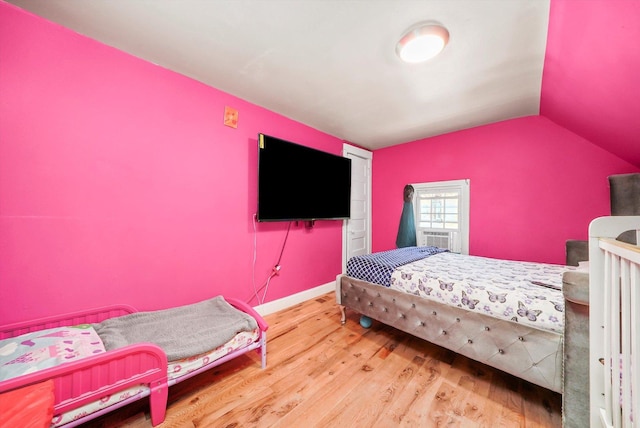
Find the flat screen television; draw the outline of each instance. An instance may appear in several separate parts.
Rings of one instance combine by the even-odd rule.
[[[262,222],[271,221],[287,221],[296,220],[309,221],[335,219],[346,219],[350,217],[351,181],[351,160],[346,158],[263,134],[258,134],[258,186],[257,219]]]

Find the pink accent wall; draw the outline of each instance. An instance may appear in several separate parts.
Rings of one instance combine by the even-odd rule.
[[[253,214],[256,209],[257,132],[261,132],[338,154],[343,149],[341,141],[193,80],[101,44],[0,1],[0,324],[110,303],[129,303],[144,311],[193,302],[220,294],[257,304],[252,285],[254,238]],[[270,282],[267,302],[333,281],[341,269],[341,221],[318,222],[312,230],[293,226],[282,257],[280,275]],[[261,223],[257,225],[257,250],[256,285],[261,286],[279,257],[288,223]],[[223,112],[226,105],[239,109],[238,129],[223,126]]]
[[[565,240],[570,239],[587,239],[588,223],[595,217],[610,214],[609,203],[608,176],[615,173],[640,172],[637,168],[541,116],[532,116],[479,127],[375,151],[373,159],[373,251],[379,251],[394,248],[403,202],[402,196],[404,184],[470,178],[470,254],[507,259],[536,261],[563,264],[565,259]]]
[[[586,1],[552,0],[550,4],[550,16],[542,85],[540,114],[634,164],[640,168],[640,80],[638,76],[640,68],[640,0],[590,0]]]

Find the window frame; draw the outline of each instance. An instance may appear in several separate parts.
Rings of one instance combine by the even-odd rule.
[[[416,183],[411,184],[414,188],[413,202],[416,233],[416,239],[419,244],[421,231],[448,232],[457,231],[457,238],[461,254],[469,254],[469,245],[470,185],[470,179],[461,179],[459,180],[453,180],[432,182]],[[458,193],[458,230],[443,228],[428,228],[420,227],[420,216],[419,195],[421,192],[432,193]]]

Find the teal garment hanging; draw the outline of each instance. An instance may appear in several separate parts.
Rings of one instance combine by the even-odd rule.
[[[413,206],[412,202],[406,202],[405,200],[403,207],[396,242],[396,246],[399,248],[413,246],[417,246]]]

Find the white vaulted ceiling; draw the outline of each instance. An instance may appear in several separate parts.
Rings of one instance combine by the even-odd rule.
[[[517,117],[539,114],[640,168],[640,99],[636,77],[640,70],[640,1],[632,0],[7,0],[9,2],[84,35],[352,143],[371,150]],[[422,21],[436,21],[448,27],[450,42],[439,56],[423,64],[403,64],[395,55],[395,44],[408,28]]]
[[[199,81],[347,141],[374,149],[516,117],[538,114],[549,14],[549,0],[209,0],[9,0],[14,4],[96,40]],[[395,45],[405,30],[417,22],[435,19],[450,31],[450,42],[440,56],[423,64],[404,64],[395,56]]]

